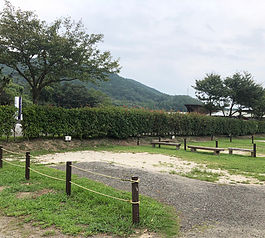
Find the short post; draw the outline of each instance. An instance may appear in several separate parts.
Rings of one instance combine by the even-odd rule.
[[[252,135],[251,139],[252,137],[252,144],[254,144],[254,136]]]
[[[218,140],[216,140],[216,148],[218,148]]]
[[[138,177],[134,176],[132,178],[132,220],[133,224],[138,224],[140,222],[139,209],[139,190],[138,181]]]
[[[3,152],[3,149],[2,148],[4,147],[0,146],[0,168],[4,167],[2,165]]]
[[[230,142],[232,142],[232,134],[230,134]]]
[[[30,152],[26,152],[26,159],[25,172],[25,176],[26,180],[29,180],[30,178]]]
[[[186,152],[186,138],[184,138],[184,149]]]
[[[253,157],[256,157],[256,144],[254,142],[253,147]]]
[[[159,135],[159,142],[161,142],[161,137]],[[159,146],[158,144],[159,148],[161,147],[160,143]]]
[[[70,161],[66,162],[66,193],[69,197],[71,194],[71,180],[72,166],[71,168],[72,162],[68,162]]]
[[[138,135],[137,140],[137,146],[141,145],[140,144],[140,139]]]

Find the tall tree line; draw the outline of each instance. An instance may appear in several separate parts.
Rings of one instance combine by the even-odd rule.
[[[196,91],[195,93],[197,98],[203,102],[205,107],[209,112],[210,116],[214,112],[219,110],[223,111],[223,115],[231,117],[238,112],[240,117],[243,111],[247,110],[252,113],[254,117],[261,119],[265,114],[265,89],[259,84],[254,81],[253,77],[250,73],[246,72],[242,73],[238,72],[230,76],[223,79],[220,75],[212,73],[205,76],[203,80],[196,80],[195,84],[193,87]],[[228,110],[228,115],[224,112]]]

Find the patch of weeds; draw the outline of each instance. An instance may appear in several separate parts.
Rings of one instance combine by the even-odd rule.
[[[171,163],[163,162],[159,161],[159,164],[153,164],[154,167],[169,167],[173,168],[174,166],[175,165]]]
[[[57,233],[53,230],[49,230],[51,231],[46,231],[40,236],[45,237],[53,236]]]
[[[244,184],[250,184],[251,181],[249,180],[245,180],[247,181],[242,181],[239,183]]]
[[[179,174],[174,170],[170,170],[169,174],[173,174],[174,175]]]
[[[208,171],[204,170],[201,170],[197,168],[195,168],[190,171],[191,172],[185,173],[180,174],[182,175],[189,178],[198,179],[203,181],[214,182],[218,181],[221,174]]]

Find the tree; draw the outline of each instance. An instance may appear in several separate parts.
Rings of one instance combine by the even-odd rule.
[[[4,90],[10,82],[11,78],[6,76],[3,76],[2,72],[2,68],[0,68],[0,97],[4,92]]]
[[[231,77],[227,77],[224,81],[225,86],[227,89],[227,93],[228,91],[227,97],[229,101],[229,116],[231,117],[235,112],[239,112],[241,116],[241,114],[243,109],[253,109],[258,101],[260,100],[263,94],[264,88],[260,85],[255,83],[251,74],[247,72],[243,72],[245,73],[236,73]],[[233,112],[233,110],[236,106],[236,111]]]
[[[257,101],[256,102],[254,107],[253,108],[253,113],[254,117],[260,120],[262,119],[265,114],[265,91],[264,89],[263,94],[259,100]]]
[[[20,9],[17,10],[6,0],[4,9],[0,14],[0,63],[10,67],[26,80],[30,87],[34,104],[38,103],[39,97],[41,92],[46,86],[63,81],[71,81],[77,79],[95,82],[98,80],[107,80],[108,73],[118,73],[120,68],[118,60],[113,60],[109,51],[102,52],[97,48],[97,44],[103,40],[103,34],[87,34],[81,21],[76,23],[69,18],[56,19],[53,23],[49,24],[45,21],[41,21],[32,11],[23,11]]]
[[[205,108],[209,111],[210,115],[211,115],[213,111],[222,109],[226,106],[225,99],[226,95],[226,91],[224,87],[223,82],[220,75],[211,73],[212,74],[206,74],[206,77],[202,80],[196,80],[195,86],[192,87],[197,91],[195,93],[197,98],[203,102],[204,102],[205,106]]]
[[[78,108],[87,106],[90,107],[108,106],[111,105],[111,101],[109,97],[103,93],[94,89],[88,89],[82,85],[77,85],[67,82],[62,84],[56,84],[52,86],[46,88],[41,92],[40,99],[40,103],[45,104],[50,104],[55,105],[60,107],[71,108]]]

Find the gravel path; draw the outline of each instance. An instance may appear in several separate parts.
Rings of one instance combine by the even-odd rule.
[[[148,172],[143,170],[126,168],[113,164],[101,162],[88,162],[75,164],[76,166],[109,175],[124,177],[130,175],[138,175],[141,180],[140,185],[140,193],[154,198],[164,203],[175,207],[181,218],[181,237],[239,237],[254,237],[265,238],[265,187],[258,185],[222,185],[190,179],[181,176],[159,173]],[[93,175],[74,169],[73,173],[99,181],[116,188],[124,190],[131,190],[130,185],[119,181]],[[65,165],[59,165],[54,167],[64,170]]]

